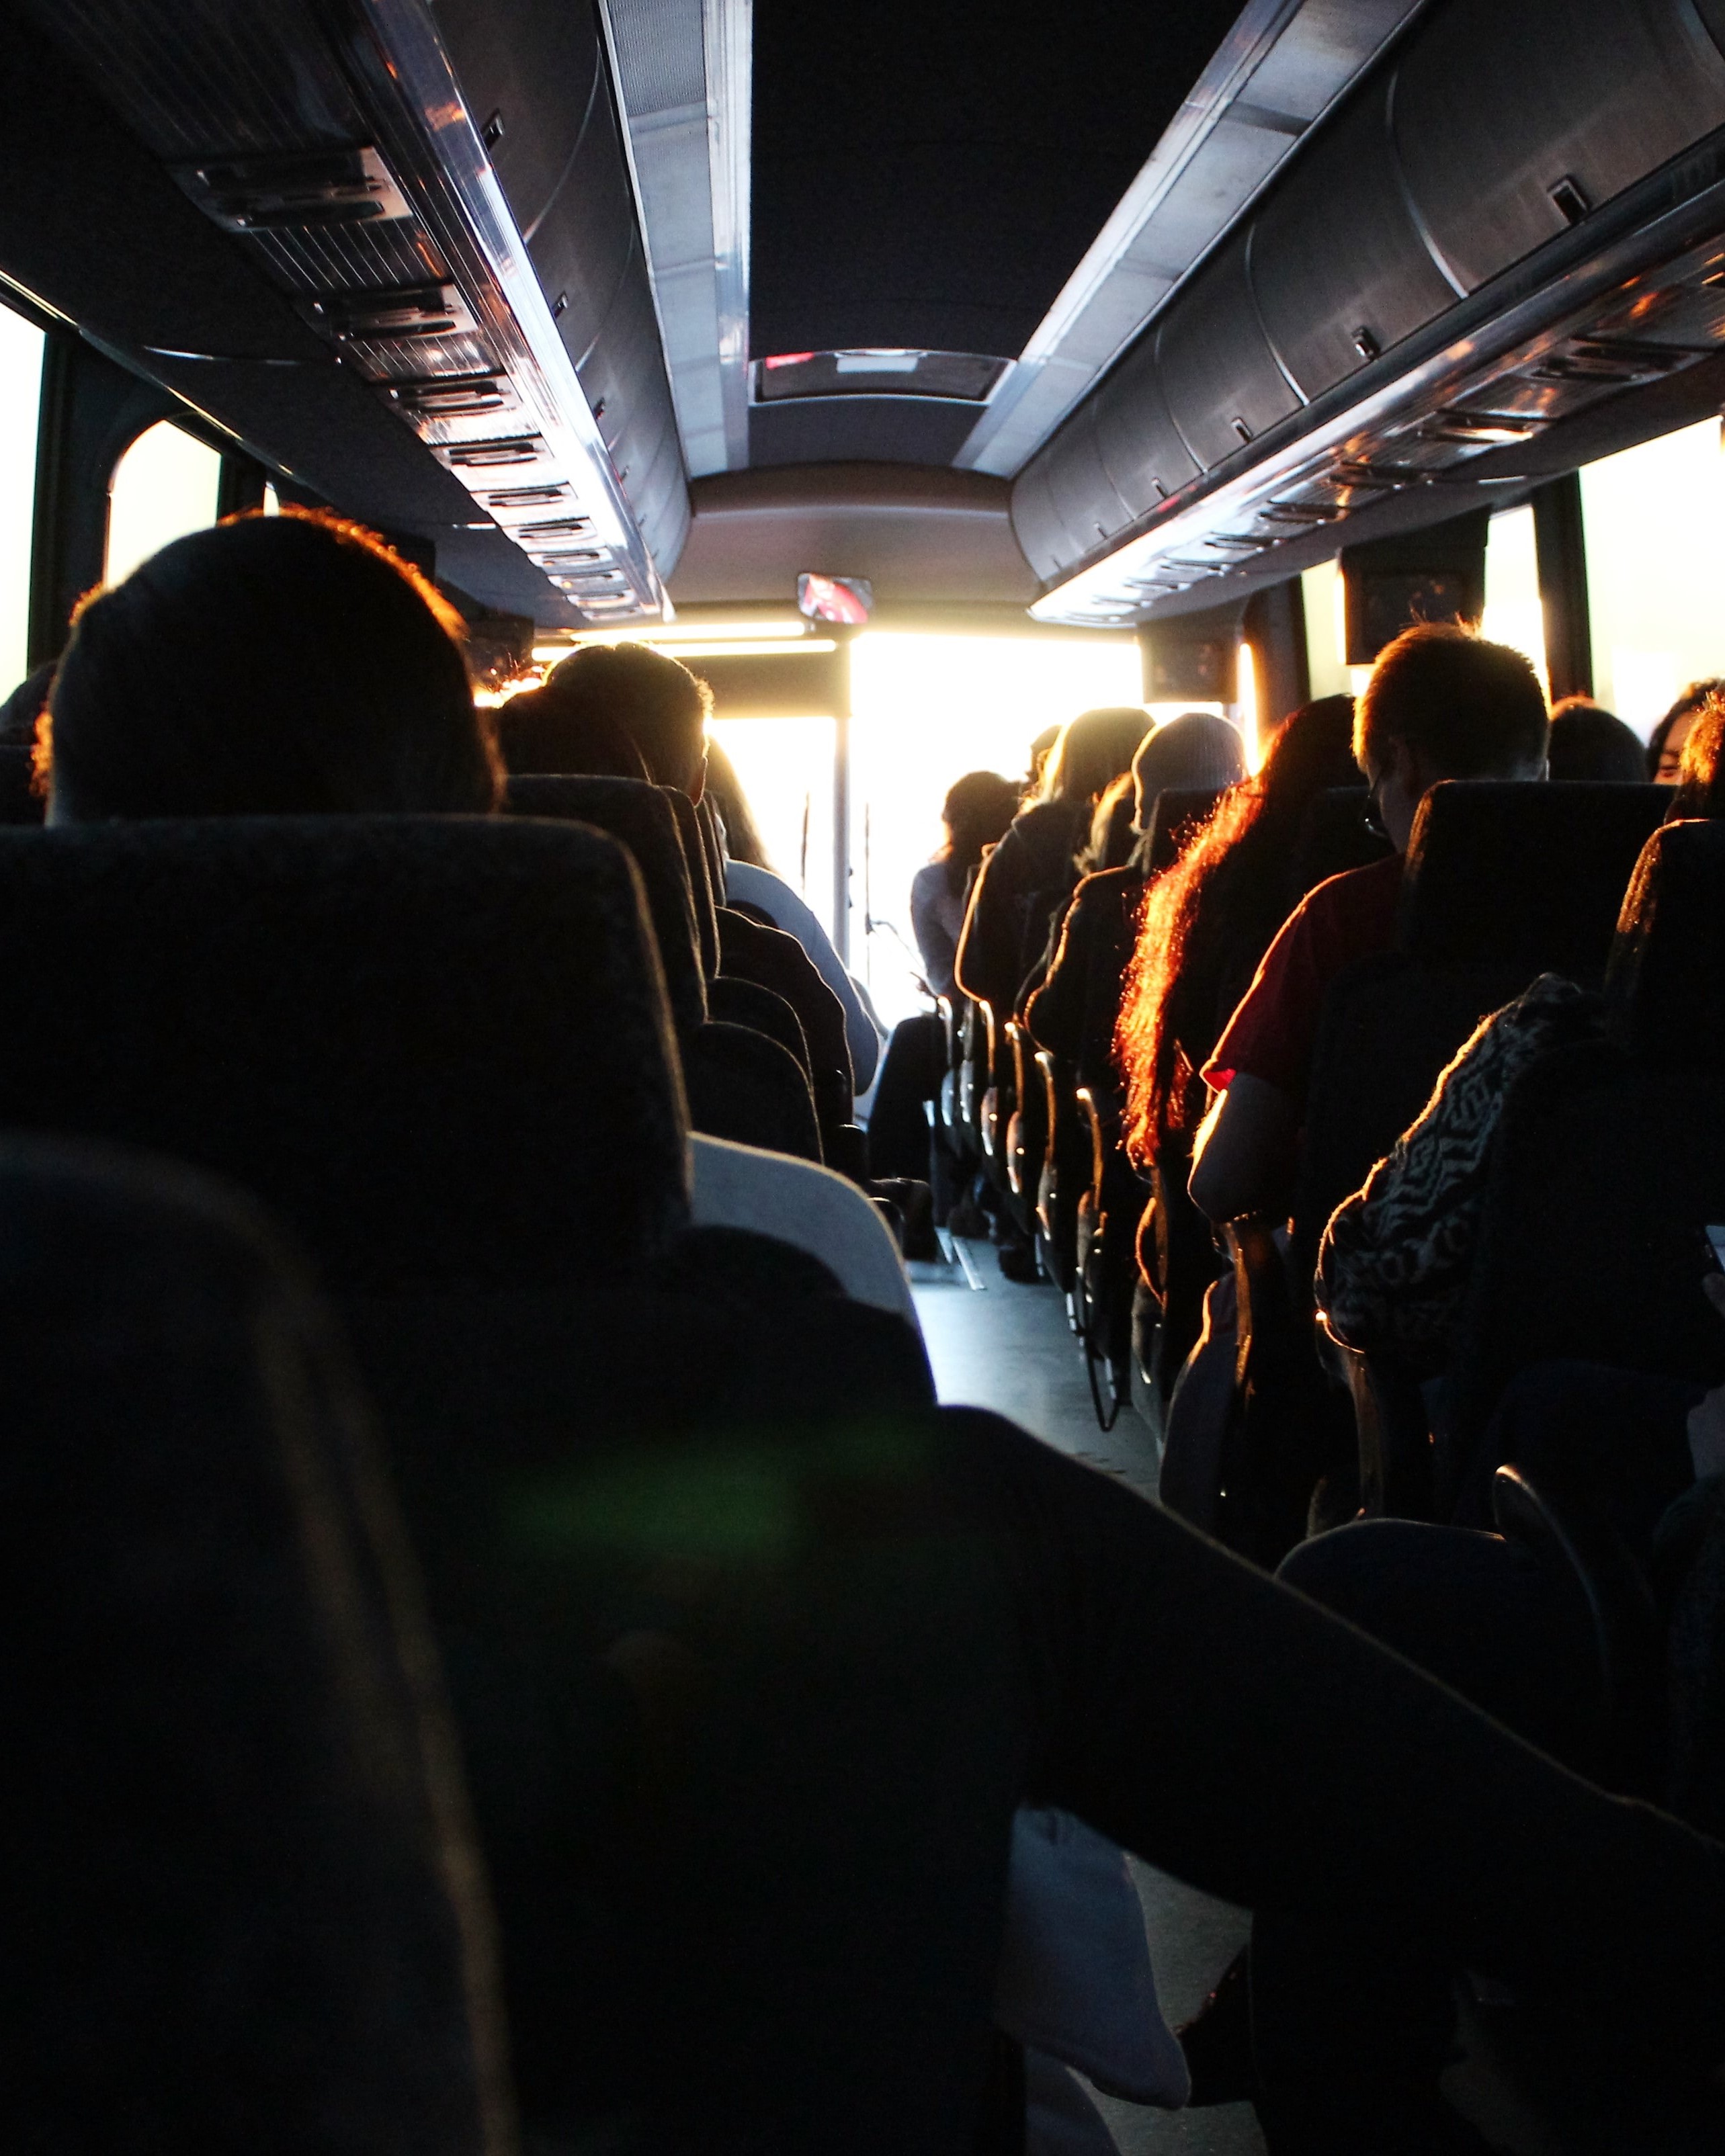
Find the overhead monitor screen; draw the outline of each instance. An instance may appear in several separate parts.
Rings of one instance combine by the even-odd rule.
[[[830,577],[804,572],[797,579],[798,605],[803,616],[818,621],[860,625],[869,621],[873,604],[873,586],[868,579]]]

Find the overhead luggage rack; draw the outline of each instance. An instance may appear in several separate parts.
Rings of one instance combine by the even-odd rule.
[[[194,204],[252,252],[267,277],[294,298],[300,313],[471,493],[477,509],[532,558],[521,526],[567,507],[603,578],[551,580],[583,607],[590,591],[606,616],[666,617],[662,578],[570,352],[492,163],[484,116],[470,113],[428,0],[346,0],[329,9],[290,3],[258,11],[182,6],[167,0],[68,0],[42,14]]]

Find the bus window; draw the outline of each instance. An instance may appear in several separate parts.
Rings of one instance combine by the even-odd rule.
[[[1580,470],[1595,696],[1645,737],[1687,681],[1725,672],[1725,634],[1719,628],[1719,593],[1725,585],[1725,465],[1717,418],[1711,418],[1584,467]]]
[[[834,891],[834,766],[837,728],[831,716],[721,719],[709,721],[709,732],[731,759],[762,839],[772,868],[793,886],[830,933]]]
[[[1306,570],[1301,575],[1301,601],[1307,634],[1309,694],[1314,699],[1336,695],[1359,695],[1369,676],[1370,667],[1347,665],[1344,592],[1338,561],[1332,559]]]
[[[908,898],[911,878],[941,843],[940,809],[948,787],[964,773],[980,767],[1023,778],[1032,740],[1045,726],[1092,706],[1141,703],[1143,665],[1136,640],[1081,637],[1057,641],[870,631],[852,645],[850,959],[887,1024],[927,1006],[916,985],[921,966],[911,932]]]
[[[108,536],[104,581],[116,583],[170,541],[216,522],[222,457],[171,422],[162,420],[143,432],[121,456],[110,482]]]
[[[1486,562],[1486,596],[1480,629],[1486,638],[1508,645],[1527,656],[1549,695],[1543,613],[1538,579],[1533,509],[1524,506],[1493,516],[1489,525]]]
[[[44,333],[9,309],[0,305],[0,695],[5,695],[28,670],[27,643],[39,411]]]

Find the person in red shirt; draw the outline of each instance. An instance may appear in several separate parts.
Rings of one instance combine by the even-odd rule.
[[[1195,1143],[1189,1193],[1199,1209],[1214,1221],[1284,1213],[1295,1170],[1307,1082],[1325,996],[1337,974],[1356,961],[1394,947],[1402,862],[1420,798],[1436,783],[1459,779],[1537,780],[1545,777],[1548,718],[1545,698],[1532,665],[1522,654],[1456,624],[1424,624],[1404,632],[1380,655],[1356,711],[1354,753],[1370,784],[1371,808],[1395,848],[1394,858],[1330,879],[1307,896],[1278,933],[1201,1075],[1215,1095]]]

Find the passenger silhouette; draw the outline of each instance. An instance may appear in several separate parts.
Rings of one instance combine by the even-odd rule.
[[[1354,751],[1396,858],[1335,877],[1304,898],[1276,937],[1201,1074],[1215,1097],[1194,1144],[1191,1198],[1214,1222],[1286,1211],[1307,1079],[1326,990],[1347,965],[1391,947],[1400,891],[1400,864],[1423,794],[1445,778],[1542,779],[1545,771],[1548,715],[1538,678],[1523,654],[1451,624],[1426,624],[1405,631],[1380,654],[1356,712]]]
[[[1702,710],[1725,689],[1725,680],[1712,676],[1690,683],[1654,727],[1645,750],[1645,777],[1661,784],[1676,784],[1680,774],[1682,756],[1689,732]]]
[[[1610,781],[1633,783],[1645,780],[1646,750],[1632,730],[1614,714],[1584,697],[1570,696],[1553,707],[1548,744],[1548,775],[1553,781]]]

